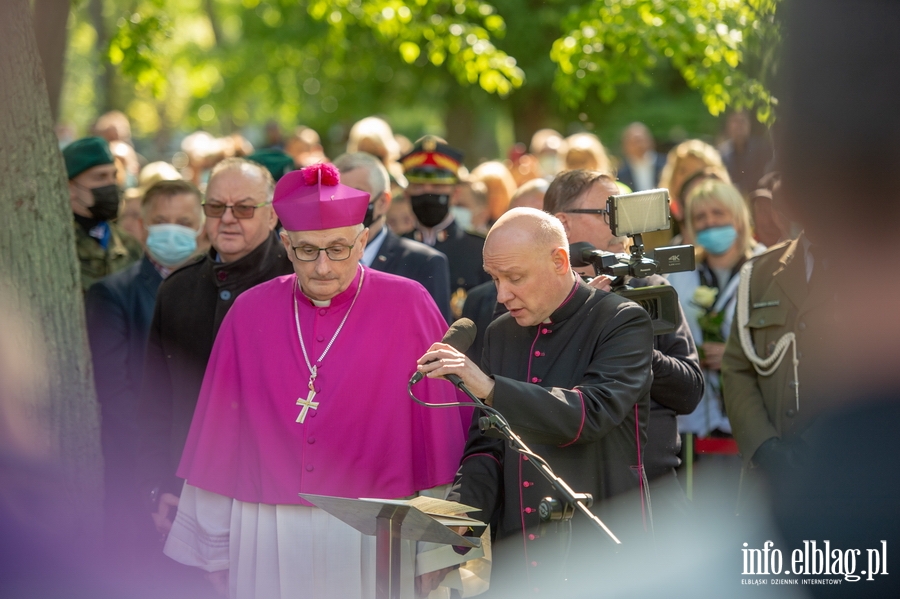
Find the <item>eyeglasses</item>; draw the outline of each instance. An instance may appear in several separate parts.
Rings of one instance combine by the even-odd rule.
[[[608,224],[608,210],[604,209],[572,209],[563,211],[565,213],[588,214],[598,215],[603,217],[604,221]]]
[[[313,262],[317,260],[320,252],[324,251],[329,260],[334,261],[343,261],[348,259],[351,255],[351,251],[362,232],[359,233],[351,245],[340,245],[336,244],[325,248],[310,245],[292,246],[296,257],[300,261],[309,262]]]
[[[207,217],[215,218],[222,217],[227,209],[230,208],[235,219],[249,219],[253,217],[256,209],[268,204],[270,202],[264,202],[255,205],[241,204],[237,204],[229,205],[217,202],[210,203],[204,202],[202,205],[204,213]]]

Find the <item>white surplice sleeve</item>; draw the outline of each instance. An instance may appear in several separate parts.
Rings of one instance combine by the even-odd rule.
[[[209,572],[229,569],[229,533],[234,499],[197,488],[185,483],[181,495],[176,516],[164,548],[164,554],[185,565],[197,567]]]

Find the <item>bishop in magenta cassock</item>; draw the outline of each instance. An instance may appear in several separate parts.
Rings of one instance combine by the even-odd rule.
[[[301,493],[349,497],[403,498],[422,494],[440,494],[455,477],[472,411],[458,408],[428,409],[410,400],[405,389],[418,359],[448,328],[430,295],[416,282],[362,267],[359,262],[368,235],[362,224],[370,197],[340,183],[333,167],[318,165],[285,175],[275,188],[274,207],[285,229],[281,235],[296,272],[254,287],[240,296],[221,325],[209,362],[178,473],[186,482],[175,521],[164,550],[172,559],[210,571],[210,580],[234,598],[316,597],[349,599],[374,595],[374,537],[368,537],[299,498]],[[417,396],[432,404],[459,401],[452,384],[429,379],[416,386]],[[406,551],[404,592],[411,594],[414,550]]]

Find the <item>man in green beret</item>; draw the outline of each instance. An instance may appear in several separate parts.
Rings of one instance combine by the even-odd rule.
[[[63,153],[69,181],[70,202],[73,213],[77,252],[80,264],[82,289],[86,291],[96,281],[112,273],[121,271],[141,258],[142,249],[139,243],[113,222],[119,212],[120,196],[116,180],[116,165],[108,144],[104,139],[97,137],[88,137],[77,140],[64,148]]]

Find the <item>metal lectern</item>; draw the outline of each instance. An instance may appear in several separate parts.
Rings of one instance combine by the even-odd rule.
[[[418,509],[401,501],[342,498],[301,493],[301,497],[366,535],[376,537],[376,599],[400,599],[400,540],[404,539],[468,547],[480,547],[480,539],[462,536]]]

